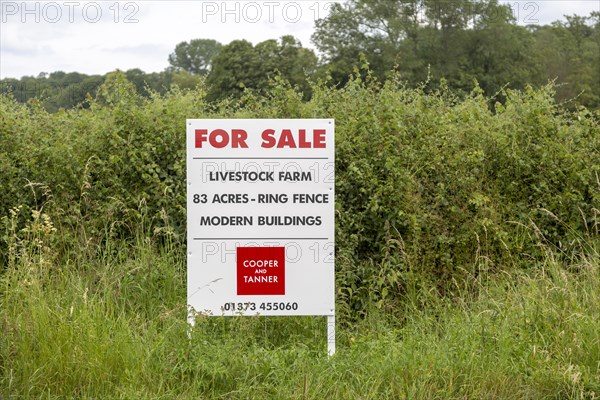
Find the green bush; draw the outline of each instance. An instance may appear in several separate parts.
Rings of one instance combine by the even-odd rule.
[[[506,102],[490,108],[480,89],[461,99],[444,89],[431,93],[426,88],[408,89],[396,78],[381,85],[369,76],[353,79],[341,90],[316,83],[311,101],[303,102],[301,94],[278,78],[266,95],[245,94],[240,100],[207,104],[204,86],[141,98],[122,73],[113,73],[84,108],[48,114],[36,100],[22,106],[8,96],[0,97],[0,214],[3,218],[2,263],[8,264],[9,224],[16,224],[16,232],[24,228],[30,212],[42,209],[63,232],[55,245],[58,257],[84,245],[90,252],[109,239],[133,240],[140,231],[161,243],[185,244],[185,118],[336,118],[336,226],[338,303],[345,315],[362,315],[372,306],[394,308],[421,287],[434,286],[441,294],[451,296],[486,274],[532,268],[543,254],[539,249],[540,240],[556,249],[564,257],[574,257],[582,246],[597,242],[600,195],[600,116],[583,109],[576,112],[563,111],[553,100],[553,87],[505,92]],[[9,218],[11,208],[22,205],[21,211]]]

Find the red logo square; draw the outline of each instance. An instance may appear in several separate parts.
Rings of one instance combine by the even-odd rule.
[[[285,295],[285,247],[237,247],[237,295]]]

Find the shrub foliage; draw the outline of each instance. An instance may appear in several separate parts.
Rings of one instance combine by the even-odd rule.
[[[110,74],[95,99],[90,98],[85,107],[49,114],[35,99],[24,105],[7,96],[0,97],[0,213],[4,225],[0,262],[8,266],[15,253],[10,251],[9,230],[25,235],[32,211],[43,212],[64,233],[53,242],[53,255],[59,259],[77,246],[93,251],[108,238],[131,240],[140,229],[155,241],[185,247],[185,118],[336,118],[336,227],[338,303],[344,315],[360,315],[374,305],[393,309],[416,287],[433,285],[440,293],[451,296],[482,275],[531,268],[531,260],[541,257],[540,240],[555,248],[561,256],[572,257],[580,250],[583,238],[597,238],[600,197],[600,114],[585,110],[565,111],[553,101],[553,86],[502,93],[507,101],[492,106],[479,88],[465,98],[458,98],[443,88],[432,93],[427,87],[407,88],[396,78],[380,84],[364,70],[340,90],[315,83],[311,101],[303,102],[303,94],[276,78],[266,96],[247,91],[240,100],[208,103],[203,85],[193,90],[174,90],[141,98],[121,73]]]

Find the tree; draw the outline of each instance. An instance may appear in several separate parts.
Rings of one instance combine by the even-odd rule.
[[[160,72],[146,73],[137,67],[126,71],[125,75],[128,81],[134,84],[137,93],[143,96],[148,96],[150,92],[154,91],[163,94],[168,90],[172,83],[173,75],[179,74],[179,72],[175,72],[168,70]],[[181,73],[188,74],[187,72],[183,71]]]
[[[259,43],[255,46],[245,40],[236,40],[223,47],[218,56],[213,60],[213,67],[207,78],[208,94],[208,100],[216,100],[231,97],[240,97],[245,88],[249,88],[261,91],[268,87],[269,81],[275,74],[279,74],[292,85],[296,86],[308,97],[310,93],[310,86],[307,81],[307,77],[315,74],[317,63],[317,58],[313,51],[302,47],[301,43],[292,36],[284,36],[279,40],[269,40]]]
[[[521,87],[535,75],[535,67],[530,52],[532,44],[531,34],[524,28],[517,26],[508,6],[500,5],[497,0],[456,0],[450,1],[428,0],[349,0],[344,6],[336,4],[327,18],[317,21],[313,42],[323,54],[326,63],[325,70],[335,81],[343,84],[363,57],[369,62],[371,71],[382,81],[393,68],[405,79],[414,85],[428,80],[430,87],[436,87],[443,78],[451,88],[467,91],[471,90],[475,80],[481,81],[487,95],[495,94],[505,83],[511,82]]]
[[[533,55],[534,40],[532,34],[524,27],[516,25],[514,17],[508,6],[491,3],[479,11],[478,17],[474,22],[472,29],[466,30],[468,36],[465,42],[466,57],[461,67],[468,72],[471,81],[475,78],[486,94],[493,95],[500,91],[504,85],[509,85],[513,88],[523,88],[528,84],[541,84],[548,83],[540,79],[540,69]]]
[[[361,54],[365,56],[375,74],[382,78],[398,63],[405,63],[412,66],[415,62],[414,54],[415,50],[414,46],[419,25],[418,11],[422,6],[422,1],[406,0],[350,0],[344,5],[337,4],[333,6],[328,17],[317,21],[315,32],[312,37],[312,41],[323,54],[326,72],[331,75],[335,83],[344,84],[360,59]]]
[[[171,87],[176,86],[181,89],[193,89],[197,87],[201,83],[204,78],[200,76],[191,74],[186,71],[180,71],[178,72],[173,72],[171,75]]]
[[[178,71],[183,70],[193,74],[207,74],[210,70],[212,61],[219,53],[223,45],[216,40],[208,39],[195,39],[188,42],[182,42],[177,45],[174,52],[170,54],[168,60],[172,67]]]
[[[545,79],[557,80],[557,97],[559,101],[575,100],[571,104],[581,104],[591,108],[600,108],[600,59],[600,13],[592,13],[589,17],[573,16],[566,17],[567,22],[555,22],[548,26],[536,27],[533,33],[535,40],[535,54],[542,69],[542,73]]]

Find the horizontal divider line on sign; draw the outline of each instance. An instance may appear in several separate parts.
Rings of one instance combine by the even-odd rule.
[[[193,240],[329,240],[329,238],[276,238],[261,238],[255,237],[245,238],[241,237],[235,238],[226,238],[220,237],[222,238],[193,238]]]
[[[246,160],[263,159],[269,160],[270,159],[282,159],[293,160],[297,159],[308,160],[329,160],[329,157],[194,157],[193,160],[203,160],[226,159],[242,159]]]

